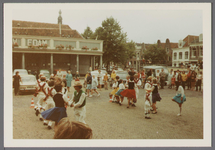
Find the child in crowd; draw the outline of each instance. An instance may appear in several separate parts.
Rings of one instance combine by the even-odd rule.
[[[100,96],[100,93],[97,91],[98,81],[95,77],[95,75],[93,75],[92,81],[92,85],[91,96],[93,91],[94,90],[97,94],[97,96]]]
[[[174,88],[175,86],[175,79],[176,81],[175,76],[174,74],[173,77],[171,79],[171,88]]]
[[[119,105],[121,106],[124,99],[124,97],[120,94],[125,88],[124,83],[123,85],[123,81],[121,78],[119,81],[119,89],[116,93],[117,96],[119,96]]]
[[[130,79],[128,83],[128,89],[123,90],[120,94],[124,97],[127,97],[128,101],[128,105],[127,108],[129,108],[130,104],[131,101],[132,103],[134,98],[135,100],[136,98],[136,94],[134,89],[135,85],[134,80],[134,76],[130,76]],[[135,103],[131,104],[133,105]]]
[[[45,110],[44,109],[46,102],[45,104],[44,100],[46,97],[46,89],[48,88],[48,84],[46,82],[46,78],[45,76],[41,76],[40,80],[42,81],[40,83],[39,81],[36,87],[36,93],[38,94],[36,94],[38,98],[38,100],[36,104],[37,104],[35,110],[36,108],[36,113],[35,113],[37,117],[39,114],[39,120],[43,121],[43,119],[40,113]]]
[[[152,94],[152,108],[153,108],[152,112],[153,110],[152,114],[156,114],[157,113],[156,106],[156,102],[161,100],[160,94],[158,92],[157,79],[155,78],[153,79]]]
[[[109,95],[111,98],[112,96],[112,101],[113,103],[116,102],[116,103],[119,102],[118,96],[115,94],[119,89],[118,83],[119,79],[119,76],[116,76],[116,79],[112,87],[113,89],[113,90]],[[117,97],[117,101],[115,101],[115,97],[116,99]]]
[[[184,90],[180,82],[179,85],[176,95],[176,96],[173,97],[172,101],[176,101],[174,102],[178,103],[180,109],[180,113],[177,114],[177,116],[181,116],[182,109],[182,105],[185,100],[186,102],[186,98],[184,94]]]
[[[92,129],[87,125],[81,122],[73,121],[71,122],[68,117],[61,119],[56,130],[54,137],[54,139],[91,139],[92,137]]]
[[[53,96],[57,93],[55,89],[54,88],[54,81],[52,80],[50,81],[48,81],[48,86],[49,86],[46,90],[46,92],[47,94],[45,99],[44,100],[46,104],[45,109],[46,110],[51,109],[49,108],[54,108],[55,106],[55,104],[53,100]],[[48,120],[45,120],[44,118],[44,125],[48,125],[48,129],[49,129],[53,128],[51,127],[52,125],[52,121]]]
[[[60,120],[65,117],[67,117],[66,108],[65,109],[65,104],[68,104],[67,100],[67,96],[66,98],[65,95],[62,94],[62,86],[61,84],[57,84],[56,86],[55,84],[55,89],[57,93],[53,96],[53,99],[55,103],[55,107],[47,110],[41,113],[42,117],[47,120],[50,120],[55,121],[55,131],[57,126],[57,125]]]
[[[151,104],[150,95],[151,97],[151,89],[146,89],[145,103],[144,107],[145,111],[145,119],[151,119],[150,114],[150,109],[152,105]]]

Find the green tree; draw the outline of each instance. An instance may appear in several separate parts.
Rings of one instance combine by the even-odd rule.
[[[84,38],[88,39],[92,38],[93,34],[93,32],[89,26],[87,26],[87,28],[83,31],[85,32],[81,34]]]
[[[112,60],[115,64],[118,63],[122,63],[122,64],[126,63],[126,62],[129,57],[129,55],[133,49],[132,45],[133,42],[127,43],[127,34],[125,33],[123,33],[122,29],[118,22],[112,17],[108,18],[102,22],[102,26],[97,28],[95,31],[93,36],[91,37],[97,37],[98,40],[103,40],[103,53],[104,51],[103,57],[103,61],[107,66],[107,68],[109,68],[109,64]],[[132,46],[132,49],[129,48],[131,48]]]
[[[144,56],[145,60],[149,60],[154,64],[162,64],[166,63],[167,57],[168,56],[164,48],[160,47],[159,48],[157,44],[153,44],[144,52]]]

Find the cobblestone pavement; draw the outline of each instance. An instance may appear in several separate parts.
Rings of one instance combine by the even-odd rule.
[[[138,101],[135,107],[126,108],[127,104],[127,100],[125,97],[122,107],[114,103],[110,103],[108,95],[112,89],[99,91],[102,94],[99,97],[95,95],[91,98],[87,98],[87,105],[86,103],[87,115],[85,121],[93,129],[93,139],[203,139],[203,94],[200,92],[185,90],[185,94],[187,98],[182,107],[182,116],[177,116],[179,109],[178,105],[174,102],[170,101],[176,92],[172,89],[166,89],[158,90],[162,98],[162,101],[157,103],[158,110],[158,114],[151,114],[151,119],[144,119],[144,90],[140,88],[140,93]],[[13,97],[13,135],[14,139],[52,139],[54,135],[54,129],[48,130],[35,114],[34,109],[30,108],[31,98],[34,98],[34,103],[38,100],[32,96],[34,95],[21,95]],[[74,120],[73,108],[67,108],[68,117],[72,120]],[[67,94],[71,97],[74,89]]]

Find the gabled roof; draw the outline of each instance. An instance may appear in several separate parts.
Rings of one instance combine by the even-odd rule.
[[[59,24],[41,23],[35,22],[21,21],[17,21],[13,20],[12,26],[13,26],[12,34],[15,35],[25,35],[42,36],[60,37],[75,38],[79,38],[83,39],[83,38],[76,30],[72,30],[68,25],[61,25],[61,36],[59,33]]]
[[[193,41],[194,43],[194,41],[199,39],[199,36],[189,35],[183,39],[183,41],[186,43],[182,46],[184,47],[188,47]]]

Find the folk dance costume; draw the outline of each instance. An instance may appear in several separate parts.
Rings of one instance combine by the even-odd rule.
[[[47,110],[55,107],[55,103],[53,99],[53,96],[57,93],[55,89],[53,88],[55,87],[48,87],[46,90],[47,95],[46,96],[45,100],[44,100],[46,104],[45,106],[45,110]],[[49,121],[44,119],[44,125],[48,125],[48,128],[51,128],[52,124],[52,121]]]
[[[180,85],[178,88],[176,95],[176,96],[173,97],[173,99],[176,103],[181,104],[185,101],[186,101],[186,97],[185,96],[183,87]],[[183,100],[180,99],[183,97]]]
[[[53,98],[53,99],[55,103],[55,107],[47,110],[41,113],[42,117],[47,120],[51,120],[56,122],[57,124],[62,118],[67,117],[66,109],[65,107],[65,103],[67,103],[67,98],[60,92],[56,92],[58,93],[54,95]]]
[[[141,80],[137,79],[138,80],[134,80],[135,84],[135,87],[134,87],[136,95],[136,100],[134,101],[137,101],[139,95],[139,91],[141,84]]]
[[[150,116],[151,103],[149,98],[151,95],[151,93],[149,92],[147,92],[145,98],[145,103],[144,107],[145,113],[145,119],[151,119]]]
[[[86,124],[85,120],[86,114],[86,96],[84,91],[82,90],[80,90],[79,93],[76,91],[74,93],[72,97],[73,102],[75,103],[74,106],[74,112],[75,120],[83,123]],[[71,105],[70,102],[69,105]]]
[[[120,83],[119,86],[119,90],[115,93],[118,97],[119,95],[119,104],[121,107],[123,100],[124,97],[120,94],[125,88],[125,87],[123,83]]]
[[[68,92],[67,87],[62,87],[62,94],[66,96],[67,97]]]
[[[44,111],[46,103],[45,104],[44,100],[46,97],[46,89],[48,88],[48,84],[45,82],[43,81],[39,82],[39,80],[36,88],[36,93],[33,95],[38,97],[38,100],[36,104],[38,105],[35,106],[36,112],[36,116],[37,116],[39,115],[41,122],[43,120],[41,114],[40,115],[38,114],[42,112],[43,111]]]
[[[149,91],[149,89],[151,90],[152,87],[152,85],[150,84],[150,82],[148,82],[145,85],[144,89],[145,89],[145,95],[144,98],[146,99],[147,96],[150,101],[152,103],[152,92],[151,91]],[[147,91],[149,92],[147,93]],[[148,95],[147,95],[148,94]]]
[[[114,100],[111,102],[115,102],[114,99],[116,95],[117,97],[116,93],[119,89],[119,82],[120,81],[116,80],[112,87],[115,89],[110,93],[110,96],[112,96],[112,100]]]
[[[158,88],[157,84],[153,84],[154,90],[152,92],[152,102],[155,103],[157,102],[155,101],[160,101],[161,99],[160,94],[158,92]]]
[[[124,97],[126,97],[132,99],[136,99],[136,94],[134,89],[135,85],[134,81],[130,81],[129,79],[128,85],[128,89],[123,90],[120,94]]]

